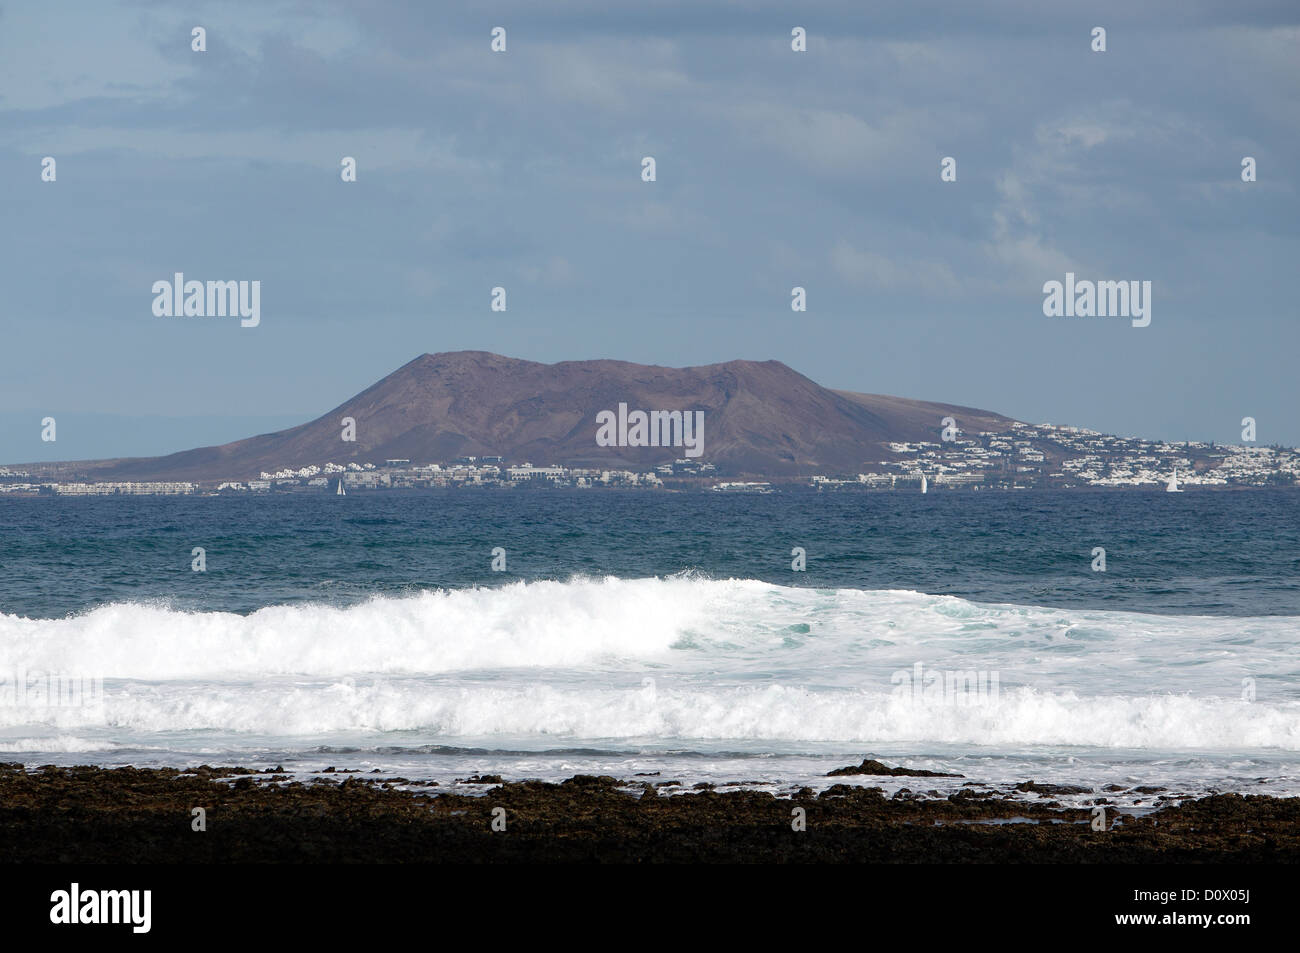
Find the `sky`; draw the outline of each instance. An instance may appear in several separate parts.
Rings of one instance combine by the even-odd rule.
[[[473,349],[544,362],[602,358],[675,366],[776,358],[827,387],[971,405],[1037,423],[1069,424],[1127,436],[1240,443],[1242,417],[1256,418],[1259,443],[1300,444],[1297,401],[1300,119],[1300,5],[1292,2],[902,2],[388,2],[0,2],[0,262],[0,462],[153,454],[238,438],[318,417],[421,353]],[[1046,317],[1043,286],[1069,272],[1081,279],[1151,281],[1151,320]],[[260,280],[262,320],[155,316],[153,284],[180,271],[190,280]],[[39,440],[45,415],[59,421],[55,444]],[[356,182],[341,180],[342,157],[356,158]],[[806,289],[807,311],[791,311],[793,287]],[[1256,159],[1256,182],[1241,181],[1244,156]],[[941,181],[942,158],[956,159],[956,181]],[[491,310],[492,288],[506,288],[506,311]],[[656,181],[642,181],[643,157],[655,157]],[[493,27],[505,28],[506,51],[491,50]],[[806,52],[791,50],[793,28],[806,30]],[[56,181],[42,181],[43,158],[56,159]],[[192,50],[192,28],[206,30],[206,51]],[[1093,28],[1106,29],[1106,52],[1094,52]]]

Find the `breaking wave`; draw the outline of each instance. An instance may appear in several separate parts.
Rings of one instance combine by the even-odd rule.
[[[212,737],[350,737],[402,732],[417,742],[490,737],[667,741],[875,742],[937,742],[998,746],[1076,746],[1151,749],[1300,749],[1300,703],[1294,645],[1299,628],[1292,617],[1211,618],[989,604],[907,591],[791,588],[752,580],[714,580],[687,575],[667,578],[584,578],[382,597],[346,607],[315,604],[268,607],[249,614],[183,611],[161,605],[121,603],[55,621],[0,615],[0,751],[46,739],[43,750],[93,750],[185,731]],[[955,670],[976,676],[997,693],[928,696],[915,686]],[[53,704],[41,688],[53,676],[90,678],[90,688],[77,704]]]

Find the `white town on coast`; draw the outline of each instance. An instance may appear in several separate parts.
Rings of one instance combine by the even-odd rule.
[[[1154,488],[1167,485],[1174,474],[1184,488],[1294,486],[1300,483],[1300,451],[1278,446],[1242,446],[1197,442],[1175,443],[1111,436],[1081,428],[1017,423],[1007,431],[958,435],[954,440],[885,444],[879,461],[865,461],[858,472],[761,479],[725,479],[734,476],[762,478],[763,474],[726,474],[704,457],[669,459],[643,472],[505,460],[502,456],[465,457],[434,462],[399,459],[344,464],[328,462],[261,472],[258,479],[232,480],[221,474],[195,482],[87,482],[66,479],[69,464],[33,464],[0,468],[0,494],[23,496],[99,496],[371,491],[460,487],[597,487],[703,489],[725,492],[768,492],[781,489],[852,490],[917,490],[925,482],[927,489]]]

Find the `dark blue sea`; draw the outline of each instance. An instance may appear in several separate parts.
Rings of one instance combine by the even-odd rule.
[[[303,775],[334,765],[453,784],[473,773],[552,778],[581,773],[637,774],[783,788],[818,782],[829,768],[871,756],[1006,785],[1032,779],[1159,786],[1178,796],[1214,790],[1300,793],[1300,493],[1286,489],[1239,492],[791,492],[756,495],[649,491],[489,489],[224,497],[0,500],[0,753],[30,763],[282,765]],[[791,569],[801,547],[807,569]]]

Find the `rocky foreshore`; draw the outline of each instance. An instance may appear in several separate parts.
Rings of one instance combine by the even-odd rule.
[[[949,795],[903,789],[890,796],[866,783],[837,783],[817,793],[806,787],[785,798],[754,790],[714,790],[705,785],[668,797],[664,789],[682,789],[668,780],[578,776],[559,784],[480,777],[464,779],[482,793],[459,793],[402,779],[348,774],[297,781],[286,773],[238,768],[151,769],[41,768],[0,764],[0,862],[58,863],[701,862],[1038,863],[1263,863],[1300,861],[1300,799],[1227,794],[1204,797],[1136,815],[1098,795],[1089,806],[1065,806],[1052,798],[1051,786],[1022,784],[1017,791],[1038,793],[1037,801],[972,783]]]

